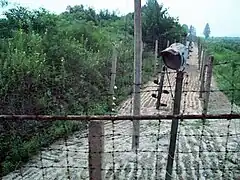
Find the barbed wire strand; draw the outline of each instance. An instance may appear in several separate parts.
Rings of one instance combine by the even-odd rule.
[[[113,179],[115,180],[116,179],[115,168],[115,151],[114,153],[115,149],[115,121],[112,120],[112,149],[113,147],[112,155],[113,163],[112,161],[113,171]],[[112,117],[112,112],[111,115]]]
[[[228,166],[228,161],[227,163],[228,155],[228,146],[229,136],[231,121],[233,119],[227,119],[228,123],[227,128],[227,135],[225,145],[225,150],[224,161],[223,166],[224,166],[222,174],[222,178],[225,179],[225,176],[226,170]],[[235,65],[232,61],[231,66],[232,74],[232,78],[233,80],[231,82],[232,86],[234,84],[235,70],[236,70]],[[232,91],[231,96],[231,114],[233,113],[234,101],[234,91]]]
[[[199,141],[200,141],[199,145],[198,160],[198,171],[197,176],[198,180],[201,178],[201,177],[200,168],[201,170],[200,166],[200,162],[202,165],[202,161],[201,157],[202,159],[203,147],[203,140],[205,128],[205,119],[200,120],[202,121],[202,127],[200,139]]]
[[[155,177],[158,177],[158,170],[159,166],[158,168],[159,160],[158,162],[159,156],[159,152],[158,154],[159,146],[160,134],[161,120],[160,118],[158,121],[158,123],[157,128],[158,126],[157,131],[157,135],[156,148],[155,148],[157,153],[156,154],[155,170]]]
[[[23,162],[22,161],[22,157],[20,161],[16,167],[17,168],[19,168],[20,175],[22,180],[24,180],[24,176],[22,164]],[[17,151],[18,153],[20,148],[21,150],[21,148],[19,146],[19,144],[16,146],[19,147],[19,150],[17,147]],[[19,166],[20,164],[20,167],[17,167]],[[18,138],[18,137],[17,136],[17,138]]]
[[[44,167],[43,158],[42,149],[40,149],[39,153],[40,151],[40,159],[41,167]],[[40,168],[42,175],[43,180],[45,179],[45,171],[44,173],[45,170],[41,168]],[[40,132],[38,135],[40,136]]]
[[[69,154],[68,139],[68,133],[69,135],[67,125],[63,120],[64,126],[63,125],[64,131],[64,141],[66,149],[66,157],[67,169],[66,167],[67,175],[67,179],[70,180],[71,178],[70,179],[69,159]],[[66,87],[66,82],[65,82],[67,77],[66,76],[65,64],[65,60],[63,58],[62,60],[63,76],[63,80],[62,84],[64,91]],[[66,115],[66,113],[65,109],[61,108],[61,112],[62,110],[61,115],[62,113]]]
[[[204,93],[209,92],[229,92],[236,91],[234,92],[239,91],[240,91],[240,89],[230,89],[226,90],[222,89],[215,89],[213,90],[207,91],[203,90],[203,91],[196,90],[192,90],[182,91],[183,93],[187,92],[188,93],[193,92],[191,93],[196,93],[200,92]],[[149,92],[158,91],[156,90],[158,89],[155,89],[151,90],[143,90],[140,92],[138,93]],[[171,86],[166,86],[169,87]]]
[[[183,119],[180,119],[177,138],[177,143],[176,158],[176,177],[177,175],[176,179],[180,176],[180,172],[181,173],[179,169],[180,166],[179,163],[180,165],[179,160],[180,162],[179,158],[180,160],[179,156],[180,152],[179,154],[180,141],[181,133],[181,129],[183,126]],[[183,104],[182,112],[181,114],[183,115],[185,113],[186,109],[187,96],[187,92],[184,93]],[[183,91],[187,89],[188,87],[189,76],[186,72],[186,78],[184,78],[184,82]]]
[[[168,82],[170,89],[170,91],[171,95],[173,101],[174,98],[173,94],[172,85],[168,74],[167,67],[166,69],[166,74]],[[176,74],[176,72],[173,73]]]
[[[68,136],[67,138],[68,131],[66,125],[66,123],[64,123],[64,132],[65,130],[64,140],[66,151],[66,161],[67,165],[66,169],[67,173],[67,179],[70,180],[71,179],[70,176],[70,171],[69,166],[70,168],[69,163],[69,156],[68,141]]]

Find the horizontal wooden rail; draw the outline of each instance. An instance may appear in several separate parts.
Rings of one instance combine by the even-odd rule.
[[[96,120],[110,120],[114,121],[121,120],[154,120],[161,119],[165,120],[180,119],[192,119],[190,120],[199,119],[240,119],[240,114],[216,114],[218,115],[209,114],[205,115],[201,114],[196,114],[198,115],[139,115],[135,116],[131,115],[120,115],[122,116],[114,115],[95,115],[91,116],[79,115],[68,115],[64,116],[46,115],[0,115],[0,121],[3,120],[55,120],[72,120],[77,121]]]

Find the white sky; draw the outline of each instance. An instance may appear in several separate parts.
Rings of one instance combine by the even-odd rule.
[[[240,0],[158,0],[159,3],[163,3],[165,8],[169,8],[169,14],[176,17],[179,16],[180,23],[184,23],[190,26],[192,24],[197,30],[197,35],[202,35],[203,30],[207,21],[210,25],[211,31],[211,36],[240,36],[240,22],[239,13],[236,12],[240,10]],[[53,12],[59,13],[65,10],[68,5],[72,6],[81,4],[90,6],[96,9],[102,9],[117,10],[122,14],[133,12],[134,8],[134,0],[9,0],[10,2],[14,2],[34,9],[39,7],[43,7]],[[142,0],[142,5],[145,4],[146,0]]]

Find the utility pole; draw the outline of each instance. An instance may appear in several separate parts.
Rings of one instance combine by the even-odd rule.
[[[142,51],[142,41],[141,12],[141,0],[134,0],[134,88],[133,113],[135,115],[140,115],[141,107],[140,91],[141,85],[141,79]],[[138,120],[133,120],[133,126],[132,145],[132,150],[136,150],[139,146],[139,131],[140,127],[139,122]]]

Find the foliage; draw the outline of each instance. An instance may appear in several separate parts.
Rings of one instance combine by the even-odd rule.
[[[134,53],[133,46],[133,13],[121,17],[107,10],[97,13],[94,9],[81,6],[69,6],[66,11],[59,15],[53,14],[44,9],[40,9],[31,11],[24,7],[15,7],[5,12],[5,18],[0,19],[0,46],[1,50],[0,55],[0,114],[55,114],[59,115],[72,114],[108,114],[107,97],[110,78],[110,72],[113,46],[117,47],[118,60],[117,69],[117,75],[116,84],[118,88],[116,95],[118,104],[132,92],[133,72],[133,57]],[[10,122],[1,121],[0,126],[1,137],[0,142],[0,155],[1,159],[0,176],[17,168],[25,162],[43,146],[49,145],[55,140],[71,133],[84,127],[84,123],[24,121],[20,122],[14,120]],[[143,18],[143,42],[151,47],[157,38],[163,37],[173,41],[181,36],[184,30],[177,20],[167,14],[167,10],[156,1],[151,0],[142,8]],[[152,76],[154,56],[152,52],[144,51],[143,56],[143,79],[145,83]]]
[[[188,40],[192,42],[196,42],[197,38],[196,33],[196,28],[195,27],[191,25],[189,29],[189,33]]]
[[[189,30],[188,25],[184,24],[183,23],[182,27],[184,30],[184,32],[188,34],[189,32]]]
[[[214,57],[214,61],[217,65],[219,63],[223,63],[227,62],[227,64],[223,65],[218,65],[214,66],[214,74],[216,78],[219,88],[224,91],[231,101],[232,101],[232,99],[235,104],[240,105],[240,83],[239,79],[240,73],[240,38],[230,38],[227,37],[223,38],[213,38],[206,41],[205,42],[207,46],[209,51],[213,53]],[[228,90],[230,89],[235,89],[235,91],[233,92]]]
[[[169,16],[167,9],[163,8],[163,5],[161,5],[156,1],[158,0],[148,0],[142,9],[142,21],[143,31],[142,33],[144,42],[153,49],[155,44],[156,39],[160,42],[167,39],[171,42],[174,42],[174,40],[180,41],[182,37],[185,37],[186,35],[183,27],[181,26],[176,18]],[[166,47],[160,47],[162,49]]]
[[[6,7],[8,5],[8,1],[4,0],[0,0],[0,7]]]
[[[211,32],[209,24],[207,23],[205,26],[203,33],[206,39],[209,38]]]

